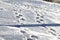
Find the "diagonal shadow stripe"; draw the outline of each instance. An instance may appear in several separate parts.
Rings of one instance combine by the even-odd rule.
[[[49,26],[55,27],[60,26],[60,24],[23,24],[21,25],[0,25],[1,26],[7,26],[18,27],[37,27],[40,26],[38,27],[45,26],[51,27]]]

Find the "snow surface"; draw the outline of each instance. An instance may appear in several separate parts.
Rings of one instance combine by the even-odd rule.
[[[52,23],[60,23],[60,16],[59,18],[60,14],[60,4],[56,3],[47,2],[40,0],[0,0],[0,24],[22,24],[20,25],[25,24],[40,24],[47,23],[45,24]],[[20,27],[20,28],[9,26],[0,26],[0,40],[60,40],[60,34],[59,30],[60,32],[60,27],[46,27],[48,26],[44,27],[43,26],[39,27]]]

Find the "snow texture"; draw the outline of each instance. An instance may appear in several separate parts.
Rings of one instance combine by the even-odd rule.
[[[40,0],[0,0],[0,24],[22,24],[20,25],[25,24],[41,24],[45,23],[43,24],[57,23],[59,24],[60,22],[60,16],[59,18],[60,14],[60,4],[56,3],[47,2]],[[60,40],[60,34],[59,30],[60,32],[60,27],[51,27],[53,26],[50,27],[46,27],[48,26],[44,27],[43,26],[39,27],[20,27],[20,28],[9,26],[0,26],[0,40]]]

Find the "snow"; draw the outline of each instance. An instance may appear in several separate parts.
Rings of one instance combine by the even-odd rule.
[[[47,23],[45,24],[52,23],[60,23],[60,16],[59,18],[60,14],[60,4],[56,3],[47,2],[40,0],[0,0],[0,24],[13,24],[11,25],[16,24],[22,24],[20,25],[25,24],[40,24]],[[59,30],[60,32],[60,27],[56,26],[58,27],[46,27],[48,26],[44,27],[40,26],[42,27],[20,27],[20,28],[9,26],[0,26],[0,40],[60,40],[60,35],[59,37],[60,33]]]
[[[36,40],[41,40],[39,39],[43,40],[49,40],[54,39],[52,40],[57,39],[52,35],[50,35],[43,33],[36,32],[31,30],[27,28],[24,28],[20,27],[22,28],[18,28],[8,27],[3,26],[1,27],[0,28],[0,37],[2,37],[1,40],[5,39],[3,40],[25,40],[26,39],[27,40],[29,38],[33,40],[33,39]],[[32,37],[31,38],[31,36],[32,36]],[[44,38],[45,39],[43,39],[43,38]],[[2,38],[3,38],[3,39],[2,39]]]

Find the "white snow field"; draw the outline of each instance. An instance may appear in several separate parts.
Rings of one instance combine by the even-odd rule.
[[[60,4],[56,3],[47,2],[40,0],[0,0],[0,24],[4,24],[2,25],[8,24],[6,25],[10,24],[14,25],[12,24],[22,24],[20,25],[25,24],[47,24],[56,23],[60,24]],[[46,26],[42,27],[44,26],[41,26],[37,27],[39,26],[33,27],[23,27],[17,28],[19,27],[5,26],[0,26],[0,40],[60,40],[60,27],[59,26],[55,27],[51,26],[52,27]]]

